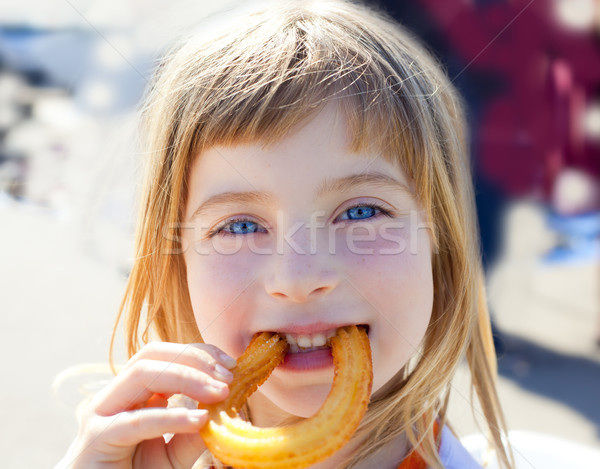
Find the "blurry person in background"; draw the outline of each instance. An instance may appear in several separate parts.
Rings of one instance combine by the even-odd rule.
[[[560,265],[585,262],[599,262],[600,255],[600,0],[409,0],[405,2],[384,1],[379,3],[424,40],[447,68],[451,78],[468,103],[474,171],[483,255],[488,271],[502,250],[501,229],[502,218],[510,202],[522,199],[534,200],[545,207],[549,227],[556,233],[557,245],[542,257],[543,265]],[[597,339],[600,346],[600,314]]]
[[[579,41],[574,45],[571,56],[556,58],[552,64],[553,97],[562,107],[562,112],[556,114],[556,130],[561,139],[554,155],[555,172],[551,187],[549,219],[550,225],[559,235],[559,245],[545,256],[546,263],[558,263],[584,261],[598,261],[600,257],[600,189],[600,0],[581,0],[573,1],[557,0],[555,4],[554,13],[565,31]],[[597,337],[600,343],[600,330]],[[582,49],[576,49],[580,44]]]

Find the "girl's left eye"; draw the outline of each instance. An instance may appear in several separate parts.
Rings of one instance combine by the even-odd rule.
[[[391,212],[378,205],[370,203],[365,203],[363,204],[359,204],[346,209],[343,213],[338,219],[347,220],[363,220],[375,217],[379,214],[382,214],[387,216],[391,216]]]

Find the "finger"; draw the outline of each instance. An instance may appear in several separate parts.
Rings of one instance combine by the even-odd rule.
[[[197,434],[199,430],[206,422],[208,418],[206,409],[167,408],[145,408],[139,410],[123,412],[113,416],[101,418],[96,424],[96,433],[101,434],[105,443],[113,446],[124,447],[134,446],[145,440],[149,440],[161,437],[166,433],[181,434]]]
[[[158,356],[162,358],[168,356],[172,357],[171,361],[175,361],[180,355],[193,354],[212,363],[217,362],[228,368],[233,368],[236,364],[236,360],[222,351],[214,345],[201,343],[184,344],[165,342],[150,342],[143,347],[130,361],[135,361],[137,357],[144,358],[152,358]]]
[[[222,352],[217,347],[206,344],[181,344],[161,342],[152,342],[143,347],[140,351],[131,358],[123,369],[127,369],[140,360],[157,360],[178,363],[193,367],[205,372],[217,379],[227,382],[231,382],[232,378],[232,374],[229,370],[232,360],[235,365],[235,360]]]
[[[222,365],[229,369],[235,367],[237,363],[236,359],[227,354],[219,348],[211,344],[198,343],[188,344],[196,348],[199,348],[208,352],[220,361]]]
[[[163,362],[154,360],[139,360],[135,365],[119,373],[108,386],[99,392],[95,399],[94,408],[99,415],[107,416],[132,409],[146,403],[155,393],[164,395],[183,394],[199,402],[207,404],[215,403],[224,399],[229,393],[228,385],[194,368],[176,363]]]

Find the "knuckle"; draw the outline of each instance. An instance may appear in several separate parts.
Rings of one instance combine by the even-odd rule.
[[[141,350],[137,353],[141,356],[151,355],[160,352],[162,343],[158,341],[151,341],[143,346]]]
[[[198,344],[194,346],[195,353],[203,362],[208,364],[214,366],[217,362],[214,356],[215,352],[215,347],[205,344]]]
[[[200,388],[204,388],[207,384],[207,375],[199,371],[190,368],[186,368],[178,377],[177,384],[179,391],[185,395],[194,395],[198,392]]]
[[[176,383],[177,387],[180,391],[184,391],[189,387],[187,384],[194,379],[194,373],[192,369],[188,367],[182,367],[178,372],[174,374],[173,378]]]
[[[150,360],[142,359],[135,363],[128,369],[126,371],[126,379],[137,383],[145,381],[145,378],[148,372],[152,367]]]
[[[95,441],[102,432],[100,425],[100,417],[94,414],[90,410],[86,415],[82,415],[77,434],[77,439],[85,443]]]
[[[128,421],[128,425],[130,428],[134,433],[140,430],[144,425],[143,426],[144,421],[142,417],[142,412],[138,411],[132,411],[129,415]]]

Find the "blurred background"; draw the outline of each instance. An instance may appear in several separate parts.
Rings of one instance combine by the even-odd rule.
[[[51,467],[61,458],[78,429],[74,411],[81,399],[110,378],[106,365],[110,335],[130,265],[138,159],[136,152],[137,106],[160,55],[178,32],[235,1],[45,0],[0,1],[0,269],[2,332],[0,347],[4,372],[1,405],[0,442],[4,468]],[[370,2],[386,10],[417,35],[440,60],[467,103],[484,259],[499,362],[499,388],[510,430],[545,435],[600,452],[600,38],[600,1],[594,0],[407,0]],[[461,437],[477,431],[478,409],[473,414],[468,408],[468,377],[462,368],[456,379],[450,414]],[[529,457],[522,467],[547,468]],[[117,360],[126,358],[118,341]]]

